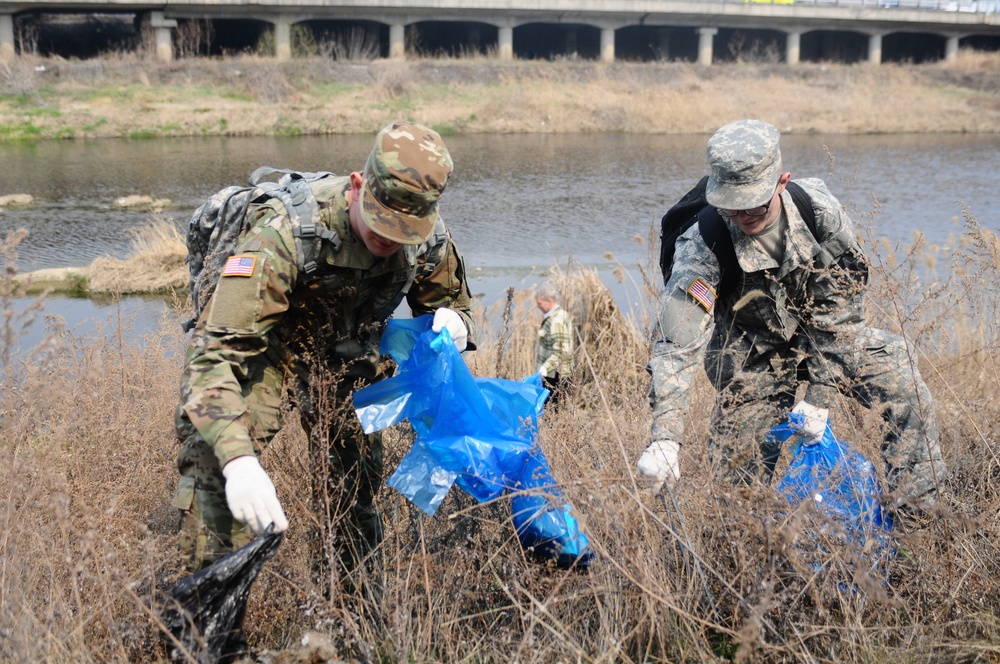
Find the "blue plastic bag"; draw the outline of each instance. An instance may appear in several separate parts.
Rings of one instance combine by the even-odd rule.
[[[871,557],[872,569],[879,569],[890,554],[891,541],[888,535],[892,528],[891,517],[883,510],[879,499],[882,493],[873,465],[864,455],[847,443],[835,437],[828,421],[822,439],[815,443],[803,444],[797,435],[804,425],[804,416],[798,413],[791,413],[787,422],[773,427],[767,436],[772,440],[783,443],[794,437],[793,459],[777,488],[777,493],[796,507],[809,500],[819,512],[842,528],[847,543]]]
[[[365,433],[371,433],[408,419],[417,436],[413,446],[387,482],[431,517],[454,484],[481,503],[494,499],[509,491],[519,492],[512,498],[515,526],[521,544],[557,560],[561,564],[588,564],[592,556],[587,540],[552,477],[545,456],[536,444],[537,423],[548,393],[537,374],[520,381],[473,377],[446,330],[436,333],[431,330],[432,317],[428,315],[413,319],[390,320],[380,348],[398,363],[398,375],[354,392],[354,407]]]

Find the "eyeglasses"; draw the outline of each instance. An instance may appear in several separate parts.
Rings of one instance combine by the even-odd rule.
[[[717,208],[718,213],[722,216],[728,218],[732,218],[742,214],[749,217],[763,217],[768,213],[771,203],[774,200],[772,192],[772,197],[766,204],[749,209],[739,210]]]
[[[716,209],[721,216],[728,218],[732,218],[742,214],[749,217],[762,217],[766,215],[770,206],[770,201],[767,204],[753,208],[744,210]]]

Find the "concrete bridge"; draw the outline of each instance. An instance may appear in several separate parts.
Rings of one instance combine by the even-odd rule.
[[[770,35],[772,45],[783,41],[782,58],[789,66],[799,63],[803,38],[822,33],[867,40],[866,60],[875,65],[882,61],[883,37],[900,34],[915,34],[943,42],[943,58],[954,58],[964,40],[989,39],[1000,45],[1000,0],[509,0],[159,0],[0,0],[0,61],[16,58],[15,23],[21,16],[82,13],[132,14],[154,34],[157,59],[168,61],[175,56],[177,27],[187,21],[253,20],[273,25],[274,56],[279,59],[291,59],[293,25],[337,21],[388,26],[388,58],[406,58],[408,27],[427,23],[448,24],[447,30],[479,47],[482,33],[496,38],[489,46],[502,61],[515,58],[515,35],[537,25],[565,27],[563,53],[574,55],[578,29],[600,35],[596,58],[607,63],[615,60],[617,52],[637,37],[651,43],[664,59],[670,58],[671,35],[686,34],[696,40],[696,61],[707,66],[715,59],[720,35],[737,31]]]

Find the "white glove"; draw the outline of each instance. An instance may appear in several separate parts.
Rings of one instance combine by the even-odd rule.
[[[468,331],[466,324],[462,316],[452,309],[446,308],[439,308],[435,312],[431,329],[435,332],[439,332],[443,329],[447,329],[458,351],[462,352],[467,348]]]
[[[805,401],[800,401],[792,410],[792,414],[801,414],[804,420],[799,434],[804,444],[813,444],[819,442],[823,437],[827,426],[829,415],[829,409],[822,408],[813,405]]]
[[[288,521],[278,500],[273,483],[255,456],[247,455],[230,460],[223,468],[222,472],[225,478],[225,492],[228,505],[234,517],[239,521],[245,523],[257,534],[262,534],[273,522],[275,534],[288,529]]]
[[[640,457],[637,463],[637,467],[641,476],[656,480],[653,486],[653,492],[658,494],[666,482],[673,482],[680,478],[680,471],[678,457],[680,444],[671,440],[659,440],[651,443]]]

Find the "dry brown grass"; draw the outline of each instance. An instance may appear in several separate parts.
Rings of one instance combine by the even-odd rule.
[[[1000,54],[964,52],[954,62],[923,65],[886,64],[882,66],[825,64],[735,63],[706,67],[685,63],[504,62],[488,57],[342,63],[321,57],[305,57],[284,64],[251,55],[215,60],[192,58],[164,65],[145,59],[122,57],[76,63],[27,56],[0,71],[0,127],[10,139],[66,137],[248,135],[372,133],[402,114],[444,130],[465,133],[581,133],[586,132],[707,133],[738,117],[756,117],[770,121],[785,133],[1000,132]]]
[[[92,293],[159,293],[188,288],[189,273],[184,261],[187,255],[185,240],[173,222],[156,215],[151,218],[149,225],[132,233],[130,255],[124,260],[106,257],[96,259],[87,267],[87,288]]]
[[[313,662],[336,655],[361,661],[690,662],[991,661],[1000,659],[1000,525],[998,402],[1000,243],[969,214],[965,234],[953,253],[917,245],[891,257],[884,247],[872,246],[878,277],[871,310],[877,321],[919,342],[919,363],[935,397],[950,476],[942,490],[947,499],[925,529],[899,534],[888,585],[859,574],[848,552],[831,541],[821,569],[813,569],[801,513],[784,516],[768,488],[737,489],[712,479],[704,444],[712,391],[700,382],[690,408],[692,438],[682,451],[683,481],[663,500],[649,495],[634,475],[634,464],[648,436],[645,323],[624,318],[592,274],[571,266],[553,269],[565,299],[583,325],[582,385],[556,414],[544,417],[539,438],[598,555],[589,571],[562,571],[528,559],[513,535],[506,500],[479,506],[453,492],[434,519],[426,518],[386,488],[379,497],[387,522],[383,602],[373,606],[356,597],[337,594],[327,602],[308,562],[311,504],[301,478],[314,475],[301,428],[290,424],[263,456],[293,524],[280,551],[254,586],[246,622],[249,639],[265,662]],[[103,340],[79,339],[59,331],[27,358],[4,357],[0,389],[0,662],[163,662],[154,590],[174,580],[175,514],[168,504],[175,480],[172,418],[184,341],[173,319],[149,339],[131,340],[129,320],[112,320]],[[538,320],[531,293],[512,293],[503,311],[485,314],[481,348],[469,359],[477,374],[519,377],[531,372],[531,346]],[[844,407],[833,422],[840,438],[863,445],[877,435],[879,423],[866,412]],[[387,470],[407,451],[409,431],[400,426],[387,437]],[[938,273],[915,270],[933,256]],[[9,276],[1,282],[9,293],[16,287]],[[310,649],[298,645],[312,631]],[[4,254],[17,250],[13,237]]]

